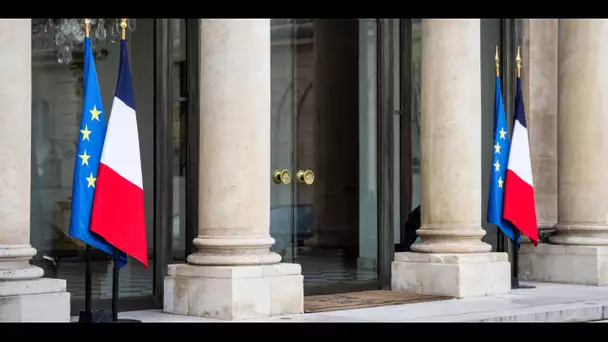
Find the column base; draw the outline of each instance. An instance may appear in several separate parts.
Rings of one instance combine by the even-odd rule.
[[[0,281],[0,322],[70,322],[70,293],[66,291],[66,281],[62,279],[42,278],[32,280]]]
[[[554,235],[555,229],[554,230],[555,223],[539,223],[538,228],[539,245],[540,244],[545,243],[549,243],[549,239]],[[521,234],[521,243],[524,244],[532,244],[532,241],[525,235]]]
[[[238,320],[260,318],[303,313],[303,278],[300,264],[281,263],[273,265],[249,266],[200,266],[185,264],[168,265],[168,274],[164,281],[164,304],[163,311],[167,313],[213,318],[227,320]]]
[[[395,260],[392,264],[392,290],[410,292],[427,295],[440,295],[461,298],[483,297],[507,294],[511,291],[511,269],[507,253],[444,254],[432,254],[408,252],[395,253]]]
[[[587,285],[608,285],[608,246],[585,246],[563,245],[539,244],[536,248],[531,245],[522,245],[519,254],[519,274],[521,280]]]

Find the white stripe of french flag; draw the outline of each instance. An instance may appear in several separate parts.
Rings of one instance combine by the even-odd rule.
[[[535,246],[538,244],[538,231],[534,197],[534,189],[530,153],[530,147],[521,91],[521,85],[519,77],[518,81],[515,109],[515,117],[505,183],[503,211],[503,217],[512,222],[515,227],[525,235],[528,236]]]

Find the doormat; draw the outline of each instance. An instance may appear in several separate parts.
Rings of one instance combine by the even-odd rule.
[[[304,309],[305,313],[322,312],[373,307],[415,303],[443,300],[451,299],[452,297],[429,295],[424,295],[406,292],[382,290],[377,290],[373,291],[368,291],[343,293],[323,295],[304,296]]]

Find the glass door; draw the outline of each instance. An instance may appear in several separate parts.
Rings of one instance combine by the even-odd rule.
[[[273,181],[271,186],[270,223],[270,234],[275,239],[275,243],[270,249],[282,256],[284,262],[295,262],[295,248],[297,236],[294,232],[297,226],[295,205],[297,202],[296,189],[293,185],[293,178],[296,149],[295,140],[297,128],[297,93],[300,86],[294,65],[296,61],[298,46],[297,33],[298,21],[290,19],[271,19],[271,166]]]
[[[271,234],[276,240],[273,250],[282,255],[283,261],[302,264],[306,293],[335,292],[378,287],[378,173],[377,115],[378,21],[373,19],[277,19],[271,21],[272,136],[271,149],[271,166],[273,181],[271,185]]]

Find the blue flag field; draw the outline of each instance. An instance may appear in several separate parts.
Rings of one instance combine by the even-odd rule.
[[[98,235],[90,231],[90,223],[93,200],[101,155],[107,128],[94,59],[90,40],[87,36],[84,41],[84,99],[75,162],[72,196],[70,227],[69,233],[71,237],[78,239],[110,255],[114,253],[114,247]],[[119,268],[127,262],[124,254],[119,257]]]
[[[515,235],[515,228],[511,223],[503,218],[504,188],[510,149],[510,139],[508,133],[508,129],[501,86],[501,77],[496,75],[494,118],[493,128],[494,127],[492,158],[492,163],[487,213],[487,222],[494,224],[512,241]],[[520,239],[518,235],[518,243]]]

